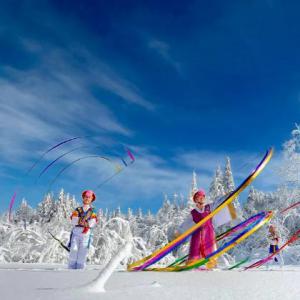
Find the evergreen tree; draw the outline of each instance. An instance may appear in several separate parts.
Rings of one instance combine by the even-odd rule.
[[[132,209],[129,207],[127,211],[127,216],[126,218],[129,222],[132,218],[133,219],[134,216],[133,215]]]
[[[197,180],[197,175],[195,171],[193,171],[192,177],[192,181],[190,190],[188,199],[187,206],[190,210],[191,209],[194,207],[194,203],[193,198],[194,194],[198,191]]]
[[[221,197],[226,194],[225,193],[223,183],[223,175],[220,166],[218,166],[216,170],[216,172],[212,182],[210,186],[209,193],[209,198],[211,201],[215,201],[217,198]]]
[[[55,207],[56,213],[55,218],[60,220],[64,220],[68,218],[69,216],[67,210],[67,206],[65,194],[64,189],[61,189],[60,193],[59,191],[59,196],[57,201],[55,203]]]
[[[143,218],[143,213],[141,208],[138,208],[137,214],[137,218],[140,220],[144,219]]]
[[[156,221],[153,215],[154,214],[152,214],[150,209],[148,209],[145,219],[146,224],[149,226],[150,226],[154,225]]]
[[[163,205],[158,211],[157,216],[160,221],[165,222],[167,220],[169,220],[169,217],[171,213],[172,207],[170,200],[169,200],[167,195],[165,193],[165,197],[164,200]]]
[[[226,157],[226,161],[224,175],[223,183],[224,185],[224,190],[225,194],[232,192],[235,188],[234,180],[233,177],[231,167],[230,158],[228,157]]]
[[[292,131],[291,135],[292,135],[291,139],[287,141],[283,144],[284,163],[283,165],[280,169],[280,173],[286,181],[286,183],[294,185],[300,185],[300,128],[298,124],[296,124],[296,128]]]
[[[55,213],[55,207],[54,202],[50,194],[47,194],[42,202],[38,204],[37,213],[42,222],[50,222],[50,221],[53,217]]]
[[[20,206],[16,213],[16,215],[17,221],[22,222],[23,222],[24,226],[25,230],[28,222],[29,222],[33,215],[33,209],[28,205],[26,200],[23,198]]]
[[[118,206],[114,213],[114,216],[117,217],[122,217],[122,214],[120,206]]]
[[[223,182],[224,190],[225,194],[227,194],[235,190],[235,187],[234,180],[231,167],[230,158],[228,157],[226,157],[226,162],[225,166]],[[238,218],[238,220],[242,220],[243,218],[243,213],[238,198],[237,198],[232,202],[235,208]]]

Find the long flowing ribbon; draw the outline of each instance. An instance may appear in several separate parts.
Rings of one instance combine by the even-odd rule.
[[[284,213],[293,208],[298,207],[296,206],[300,205],[300,201],[298,202],[297,202],[289,206],[281,211],[279,212],[283,214]]]
[[[28,169],[27,174],[29,174],[35,167],[44,157],[47,154],[53,150],[64,144],[68,143],[75,140],[85,138],[90,136],[77,136],[79,137],[75,137],[62,141],[59,143],[53,146],[44,152],[34,164]]]
[[[273,153],[273,149],[271,147],[266,153],[264,157],[255,169],[251,173],[234,191],[230,193],[218,207],[206,217],[198,223],[193,226],[174,240],[163,247],[157,250],[150,255],[132,264],[128,265],[128,270],[136,270],[134,271],[142,270],[146,268],[155,263],[185,241],[191,235],[206,222],[210,219],[226,206],[230,203],[251,183],[260,173],[271,159]]]
[[[247,227],[248,225],[261,217],[261,214],[257,214],[253,216],[252,216],[246,220],[229,229],[222,233],[217,236],[216,239],[217,242],[222,240],[227,237],[230,236],[241,229]],[[177,260],[168,266],[169,267],[176,265],[181,263],[187,259],[189,255],[186,255],[182,257],[177,259]],[[210,241],[210,243],[206,243],[205,246],[206,247],[210,247],[214,242],[215,241]]]
[[[106,157],[98,155],[89,155],[82,157],[75,160],[70,163],[66,166],[61,169],[56,175],[54,179],[50,182],[48,190],[50,190],[52,186],[62,173],[67,169],[73,165],[77,162],[86,159],[93,158],[97,158],[105,160],[112,164],[111,160]]]
[[[251,269],[254,268],[261,266],[270,260],[276,255],[280,252],[288,245],[296,241],[299,237],[300,233],[300,229],[296,231],[287,242],[282,245],[278,250],[270,255],[252,264],[244,269],[245,270]]]
[[[169,268],[150,268],[145,271],[185,271],[200,267],[212,260],[214,260],[228,251],[240,243],[255,232],[271,219],[273,215],[272,211],[267,212],[262,212],[258,214],[259,218],[255,219],[249,227],[244,229],[241,233],[233,238],[215,251],[210,254],[204,258],[200,258],[199,260],[192,262],[184,266],[177,266]]]
[[[15,201],[17,195],[17,191],[15,191],[10,201],[9,208],[9,220],[11,223],[11,218],[12,208]]]

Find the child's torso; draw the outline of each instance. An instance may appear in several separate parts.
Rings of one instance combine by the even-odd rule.
[[[210,205],[208,204],[201,210],[198,208],[191,211],[192,218],[195,223],[198,223],[207,216],[211,213]],[[210,219],[204,224],[208,225],[212,225],[212,219]]]
[[[269,234],[269,235],[268,237],[271,245],[278,245],[279,241],[279,236],[276,234]]]
[[[84,220],[89,221],[91,218],[94,211],[93,207],[89,206],[84,206],[76,208],[76,210],[78,213],[78,218],[81,219],[86,219]]]

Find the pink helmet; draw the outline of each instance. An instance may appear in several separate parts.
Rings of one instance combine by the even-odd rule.
[[[92,202],[93,201],[95,201],[96,197],[95,193],[91,190],[86,190],[82,192],[82,198],[83,198],[87,195],[88,196],[92,196],[93,198]]]
[[[193,200],[195,201],[195,199],[198,195],[199,196],[205,197],[206,195],[205,196],[205,191],[203,189],[199,189],[193,196]]]

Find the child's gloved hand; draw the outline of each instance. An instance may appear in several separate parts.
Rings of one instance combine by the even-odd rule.
[[[180,234],[181,233],[177,230],[175,230],[173,236],[174,234],[174,238],[177,238]]]
[[[79,225],[80,225],[84,227],[89,227],[89,225],[88,221],[84,220],[86,219],[83,219],[79,220]]]

